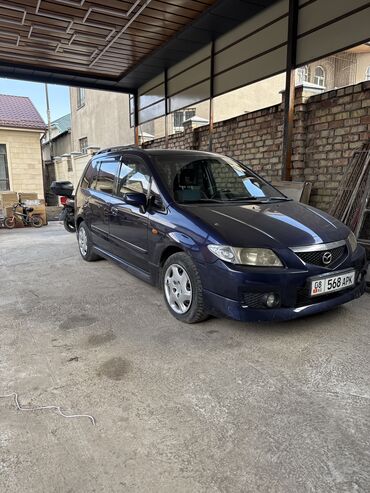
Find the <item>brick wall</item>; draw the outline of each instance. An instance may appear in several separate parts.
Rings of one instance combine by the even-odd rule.
[[[314,183],[312,198],[312,204],[327,211],[335,195],[342,175],[355,149],[370,138],[370,82],[363,83],[332,91],[311,97],[306,104],[306,131],[304,173],[304,178]]]
[[[296,88],[296,102],[294,119],[292,169],[293,180],[307,180],[313,182],[311,204],[327,211],[334,196],[344,170],[354,150],[370,138],[370,80],[356,85],[307,97],[303,87]],[[214,124],[213,151],[228,155],[242,161],[251,166],[253,170],[270,180],[281,176],[282,165],[283,105],[273,106]],[[169,137],[169,148],[180,148],[208,150],[208,125],[193,129],[187,122],[184,132]],[[142,144],[146,148],[165,148],[165,139],[158,139]]]

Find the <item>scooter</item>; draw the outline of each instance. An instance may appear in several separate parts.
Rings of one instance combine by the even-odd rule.
[[[60,220],[63,221],[64,228],[71,233],[75,233],[76,229],[74,213],[74,199],[66,197],[67,196],[62,196],[60,199],[61,204],[63,205],[63,209],[60,215]]]
[[[74,214],[74,199],[73,190],[74,188],[72,183],[68,181],[55,181],[51,183],[50,190],[56,195],[60,197],[60,202],[63,207],[63,209],[60,215],[60,220],[63,221],[64,227],[68,232],[72,233],[76,233],[76,228]]]

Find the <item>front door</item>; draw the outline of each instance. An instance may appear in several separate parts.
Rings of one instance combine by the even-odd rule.
[[[94,184],[94,188],[90,189],[89,205],[90,213],[90,223],[89,225],[93,235],[93,240],[95,245],[104,249],[110,250],[109,236],[110,218],[110,212],[112,196],[119,164],[118,158],[112,157],[101,159],[96,179]]]
[[[140,192],[148,195],[150,180],[150,174],[146,164],[143,159],[138,156],[129,154],[124,154],[121,159],[121,164],[118,177],[117,192],[112,198],[110,220],[110,240],[112,247],[112,252],[118,257],[132,265],[146,272],[149,272],[148,245],[148,212],[141,212],[139,208],[125,203],[124,198],[125,194],[131,192]]]

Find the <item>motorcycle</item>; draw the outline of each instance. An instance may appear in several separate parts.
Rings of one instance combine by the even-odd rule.
[[[74,199],[63,196],[60,199],[61,204],[63,205],[63,209],[60,215],[60,220],[63,221],[64,228],[71,233],[75,233],[76,229],[74,213]]]
[[[50,186],[51,190],[55,195],[60,196],[60,202],[63,207],[63,209],[60,215],[60,220],[63,221],[64,227],[68,232],[72,233],[76,232],[74,204],[73,185],[71,182],[65,181],[53,181]]]

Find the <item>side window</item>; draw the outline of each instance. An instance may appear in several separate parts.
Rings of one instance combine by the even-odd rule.
[[[100,169],[97,177],[95,189],[108,194],[112,194],[114,190],[114,186],[115,178],[117,172],[118,166],[118,161],[113,158],[107,158],[101,160]]]
[[[150,174],[144,161],[137,156],[129,156],[127,155],[122,157],[122,162],[120,170],[118,188],[118,196],[123,197],[127,193],[133,192],[148,193],[150,181]]]

